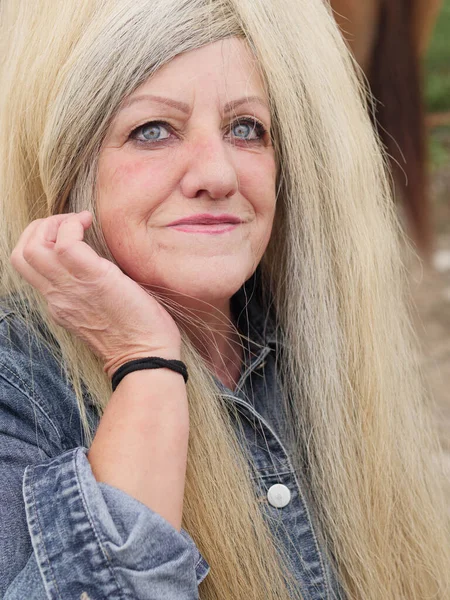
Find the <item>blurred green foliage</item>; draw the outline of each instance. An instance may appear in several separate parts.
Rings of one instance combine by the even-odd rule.
[[[450,111],[450,0],[444,0],[424,63],[425,95],[425,103],[428,113]],[[450,163],[450,126],[433,129],[430,136],[429,151],[429,159],[433,170]]]
[[[425,62],[425,99],[427,108],[429,112],[439,112],[450,111],[450,0],[444,0],[426,57]]]
[[[429,158],[431,169],[434,170],[447,165],[450,164],[450,127],[442,127],[433,130],[431,133],[429,143]]]

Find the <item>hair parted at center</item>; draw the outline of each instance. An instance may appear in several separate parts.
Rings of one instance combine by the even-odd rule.
[[[365,90],[324,0],[34,0],[1,0],[0,11],[2,65],[0,107],[1,293],[15,299],[17,311],[38,336],[37,319],[45,322],[58,344],[46,340],[74,386],[84,424],[86,445],[92,440],[82,394],[85,386],[101,416],[112,393],[100,361],[87,346],[51,321],[44,301],[9,265],[9,255],[29,221],[61,212],[89,209],[95,217],[86,239],[100,255],[112,260],[96,217],[95,195],[97,160],[105,132],[123,100],[158,69],[179,54],[234,35],[246,40],[267,87],[278,170],[276,215],[271,239],[261,263],[263,304],[272,308],[284,354],[279,366],[286,412],[289,416],[288,443],[294,468],[308,485],[324,547],[335,566],[348,598],[362,600],[415,600],[450,598],[450,538],[440,478],[439,448],[428,416],[416,363],[416,344],[409,322],[404,295],[405,280],[399,252],[400,232],[394,213],[383,157],[364,104]],[[229,410],[203,360],[183,330],[182,360],[187,364],[190,434],[183,517],[183,524],[212,568],[198,589],[202,600],[285,600],[302,597],[289,571],[288,560],[270,532],[253,489],[251,457],[233,430]],[[180,309],[170,304],[167,308],[180,321]]]

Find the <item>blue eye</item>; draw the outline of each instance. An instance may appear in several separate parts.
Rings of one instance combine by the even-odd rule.
[[[166,124],[157,122],[150,122],[136,128],[130,135],[139,141],[146,142],[155,142],[159,141],[164,140],[170,137],[169,127]]]
[[[234,137],[240,139],[247,141],[251,141],[260,139],[265,135],[266,131],[262,124],[257,121],[253,119],[240,119],[232,126],[231,130]]]
[[[165,141],[170,139],[172,135],[172,127],[165,122],[161,121],[150,121],[134,129],[131,133],[129,137],[142,144],[152,144]],[[266,131],[263,125],[255,119],[251,118],[240,118],[232,124],[229,135],[236,140],[240,140],[248,142],[257,141],[262,141]]]

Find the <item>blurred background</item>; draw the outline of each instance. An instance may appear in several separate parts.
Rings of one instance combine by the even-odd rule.
[[[448,478],[450,499],[450,0],[329,0],[336,20],[355,57],[365,74],[376,101],[374,123],[391,160],[396,202],[400,216],[412,246],[404,249],[413,301],[413,319],[422,349],[421,359],[425,380],[444,451],[445,468]]]
[[[424,100],[428,133],[428,158],[430,177],[430,194],[432,213],[432,230],[434,234],[434,249],[432,253],[430,267],[425,267],[417,260],[411,260],[411,285],[417,308],[416,325],[424,353],[424,368],[427,382],[436,403],[435,407],[436,417],[446,455],[446,468],[450,481],[450,0],[443,0],[423,63],[424,89]]]

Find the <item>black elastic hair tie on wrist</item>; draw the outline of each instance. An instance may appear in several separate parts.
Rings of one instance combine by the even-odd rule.
[[[122,379],[129,373],[136,371],[148,369],[167,368],[176,372],[182,375],[186,383],[188,379],[187,367],[182,361],[176,360],[169,360],[159,357],[147,357],[130,361],[125,363],[119,367],[112,377],[112,390],[115,391],[115,390]]]

